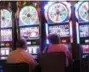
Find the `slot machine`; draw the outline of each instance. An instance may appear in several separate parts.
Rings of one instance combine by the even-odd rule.
[[[14,27],[12,26],[14,26],[12,18],[13,16],[12,15],[12,11],[6,8],[1,8],[0,11],[0,60],[6,60],[8,55],[9,55],[10,52],[13,48],[13,43],[14,41],[13,37],[14,33],[13,32]]]
[[[75,6],[75,13],[77,20],[76,24],[77,38],[77,44],[79,45],[80,51],[80,53],[81,57],[80,55],[81,59],[82,59],[87,57],[89,53],[89,2],[78,2]]]
[[[71,43],[73,42],[72,27],[72,21],[70,21],[71,11],[71,4],[67,2],[48,2],[47,6],[46,4],[44,8],[45,12],[44,11],[45,15],[45,19],[47,20],[47,23],[45,23],[46,37],[48,37],[49,34],[58,34],[56,35],[60,36],[60,40],[62,40],[60,42],[66,45],[66,46],[71,52]],[[47,40],[46,38],[46,44],[49,44],[48,38]]]
[[[19,15],[19,21],[18,30],[19,34],[18,32],[19,36],[18,34],[19,38],[23,38],[26,39],[28,47],[27,46],[28,50],[26,51],[33,55],[33,56],[35,59],[40,50],[40,42],[39,44],[40,38],[40,21],[37,8],[33,5],[28,4],[28,5],[23,6],[20,10]],[[34,4],[37,5],[37,4],[38,3]]]

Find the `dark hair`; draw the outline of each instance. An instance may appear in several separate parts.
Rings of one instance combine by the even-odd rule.
[[[26,45],[26,40],[24,39],[18,39],[16,43],[16,47],[19,48],[26,48],[27,44]]]
[[[55,34],[52,34],[48,36],[48,38],[50,42],[50,43],[55,44],[59,44],[59,36]]]

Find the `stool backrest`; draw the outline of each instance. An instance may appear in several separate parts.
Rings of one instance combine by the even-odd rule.
[[[31,72],[30,69],[29,65],[26,63],[6,63],[3,68],[4,68],[4,72]]]
[[[66,62],[66,57],[64,52],[55,52],[53,53],[49,53],[40,55],[39,58],[39,62],[42,68],[42,72],[65,72]]]

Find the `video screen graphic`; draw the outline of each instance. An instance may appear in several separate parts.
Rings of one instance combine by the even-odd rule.
[[[0,51],[0,55],[9,55],[10,51],[10,48],[1,48]]]
[[[81,46],[83,53],[89,53],[89,45],[81,45]]]
[[[80,25],[79,28],[80,33],[80,37],[89,37],[89,25]]]
[[[1,32],[1,41],[12,41],[12,30],[10,29],[2,29]]]
[[[28,28],[20,28],[20,35],[21,37],[27,39],[25,40],[37,39],[39,38],[39,27],[30,27]]]
[[[70,35],[69,26],[67,25],[57,25],[55,26],[49,26],[49,34],[57,34],[61,37],[69,37]]]
[[[31,54],[38,54],[38,52],[39,46],[28,46],[27,52]]]

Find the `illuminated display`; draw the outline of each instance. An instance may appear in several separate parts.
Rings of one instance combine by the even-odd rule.
[[[80,37],[89,37],[89,25],[80,25],[79,29],[80,33]]]
[[[28,46],[28,50],[27,48],[28,51],[27,52],[31,54],[37,54],[38,52],[39,46]]]
[[[10,51],[10,48],[1,48],[0,51],[0,55],[9,55]]]
[[[28,28],[20,28],[20,34],[22,35],[19,35],[27,40],[34,39],[38,39],[39,37],[39,27],[30,27]]]
[[[89,53],[89,45],[81,45],[81,46],[83,53]]]
[[[60,25],[58,26],[49,26],[49,34],[57,34],[61,37],[69,37],[70,36],[69,27],[68,25]]]
[[[1,28],[3,28],[12,27],[12,12],[9,11],[5,9],[1,9]]]
[[[75,14],[79,22],[84,21],[85,22],[89,22],[89,2],[77,2],[79,3],[75,4]]]
[[[48,12],[47,13],[50,20],[55,23],[59,23],[65,21],[67,19],[69,12],[69,11],[65,4],[61,3],[54,3],[50,5],[48,9]]]
[[[22,8],[20,12],[19,19],[19,24],[20,26],[31,25],[39,24],[39,22],[38,15],[36,9],[32,6],[26,6]]]
[[[80,5],[79,10],[79,15],[81,19],[85,21],[89,21],[89,2],[84,2]]]
[[[12,41],[12,33],[11,29],[5,29],[1,30],[1,41]]]

